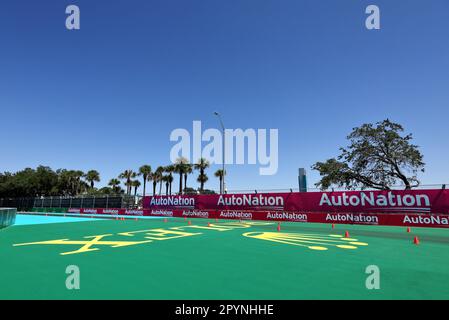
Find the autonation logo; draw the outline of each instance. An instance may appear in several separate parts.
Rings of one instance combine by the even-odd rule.
[[[306,214],[302,214],[287,212],[269,212],[267,215],[267,219],[284,220],[295,221],[302,222],[306,222],[309,220],[308,219]]]
[[[116,209],[104,209],[103,212],[105,214],[119,214],[119,211]]]
[[[172,217],[173,215],[173,211],[169,210],[151,210],[151,214],[153,215],[166,216]]]
[[[284,200],[282,196],[266,196],[262,194],[257,195],[236,195],[226,196],[220,195],[217,204],[219,206],[263,206],[280,207],[284,207]]]
[[[134,215],[143,216],[144,212],[141,210],[127,210],[126,209],[125,214],[130,215]]]
[[[224,211],[220,212],[220,218],[237,219],[247,220],[251,220],[252,218],[252,214],[251,212],[233,211]]]
[[[351,222],[355,223],[374,224],[378,224],[379,222],[378,217],[373,215],[361,214],[354,214],[350,213],[342,214],[338,213],[340,214],[327,214],[326,217],[326,221],[337,222]]]
[[[406,215],[404,218],[403,223],[406,224],[410,224],[431,225],[449,225],[449,220],[447,217],[437,216],[424,216],[420,215],[416,216],[410,216]]]
[[[208,218],[209,214],[208,212],[204,211],[183,211],[182,215],[185,216],[197,217],[204,218]]]
[[[192,197],[169,196],[168,196],[166,197],[152,197],[150,201],[150,206],[174,206],[193,207],[195,204],[195,199]]]
[[[376,194],[373,192],[362,192],[355,194],[349,195],[344,192],[342,194],[334,195],[329,195],[323,192],[319,205],[322,206],[324,205],[332,207],[354,207],[363,206],[382,207],[386,209],[404,208],[413,210],[414,209],[425,211],[430,211],[430,200],[428,195],[422,194],[406,194],[408,195],[394,194],[388,191],[387,195],[380,194]]]

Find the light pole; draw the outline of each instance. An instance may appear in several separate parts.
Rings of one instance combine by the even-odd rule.
[[[220,124],[222,128],[223,133],[222,144],[222,173],[223,175],[220,188],[221,189],[221,193],[224,193],[225,191],[225,129],[221,116],[218,112],[217,113],[215,110],[214,115],[218,117]]]

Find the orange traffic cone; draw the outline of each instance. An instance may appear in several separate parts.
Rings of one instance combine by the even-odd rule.
[[[345,231],[345,235],[344,236],[345,238],[349,238],[350,236],[348,231]]]
[[[215,218],[215,222],[218,222],[218,220],[219,219]]]
[[[166,217],[164,220],[164,223],[168,222],[167,221]]]
[[[139,218],[135,217],[135,221],[138,221],[138,219]]]
[[[410,227],[407,227],[407,233],[410,233],[411,231]]]
[[[191,225],[191,220],[189,220],[188,223],[188,225]]]
[[[277,227],[277,231],[280,232],[281,230],[280,222],[279,222]]]
[[[334,223],[333,225],[332,223],[332,229],[336,228],[335,227]]]
[[[184,219],[185,222],[187,220],[185,216]]]
[[[418,237],[416,236],[415,235],[413,242],[415,245],[419,245],[420,243],[420,241]]]
[[[210,223],[209,221],[207,226],[210,227]]]

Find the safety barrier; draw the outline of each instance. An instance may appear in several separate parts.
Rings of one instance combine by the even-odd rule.
[[[284,222],[319,223],[336,224],[373,225],[390,226],[426,227],[435,228],[449,228],[449,215],[445,214],[394,213],[374,213],[312,212],[264,211],[246,210],[181,210],[159,209],[69,209],[68,213],[86,214],[86,216],[105,215],[118,216],[116,215],[131,216],[148,216],[167,217],[190,218],[222,219],[239,220],[252,220]]]
[[[0,229],[2,229],[10,226],[14,224],[15,222],[17,211],[17,209],[13,208],[0,208]]]
[[[430,190],[400,190],[366,191],[322,192],[305,192],[249,194],[203,195],[159,196],[149,196],[143,198],[143,208],[147,209],[202,210],[231,210],[309,212],[356,213],[416,213],[449,214],[449,189],[432,189]]]

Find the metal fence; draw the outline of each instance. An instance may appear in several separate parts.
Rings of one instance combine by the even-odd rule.
[[[113,196],[106,195],[102,196],[88,196],[66,197],[44,197],[0,198],[0,207],[11,207],[16,208],[19,210],[29,210],[33,208],[125,208],[130,209],[138,207],[140,203],[140,199],[137,197],[121,195],[119,196]]]
[[[32,208],[34,203],[34,198],[25,198],[21,197],[23,198],[0,198],[0,207],[5,208],[16,208],[19,210],[27,210]]]

